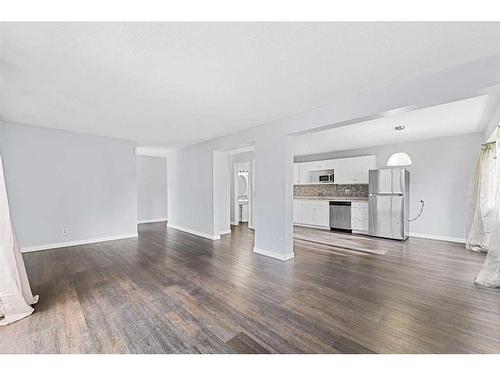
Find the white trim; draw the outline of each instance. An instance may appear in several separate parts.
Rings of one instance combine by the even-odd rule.
[[[262,249],[255,247],[254,246],[253,251],[254,253],[266,256],[284,261],[286,261],[294,258],[294,255],[295,257],[293,250],[292,252],[285,255],[282,255],[276,252]]]
[[[156,147],[149,147],[139,146],[135,148],[135,151],[136,155],[141,156],[147,156],[154,157],[165,158],[167,157],[168,149],[164,148]]]
[[[228,229],[220,231],[220,235],[224,235],[231,234],[231,229]]]
[[[255,145],[253,144],[250,145],[241,147],[242,148],[233,149],[229,151],[230,155],[232,155],[245,152],[255,152]]]
[[[231,221],[231,225],[238,226],[239,224],[239,223],[235,221]]]
[[[220,235],[213,235],[193,230],[179,226],[173,224],[167,223],[167,227],[169,227],[178,230],[188,233],[205,238],[212,240],[218,240],[220,239]]]
[[[161,218],[155,218],[142,220],[138,220],[137,223],[140,224],[150,223],[161,222],[166,222],[167,220],[167,218],[165,217]]]
[[[21,247],[21,252],[25,253],[28,252],[68,247],[89,244],[110,241],[131,238],[137,238],[139,233],[129,233],[131,234],[126,234],[114,236],[110,236],[90,239],[72,241],[66,242],[62,242],[49,244]]]
[[[412,237],[428,239],[443,241],[453,242],[460,243],[465,243],[467,239],[463,238],[453,237],[441,236],[431,235],[427,234],[415,233],[410,232],[409,234],[411,238]]]

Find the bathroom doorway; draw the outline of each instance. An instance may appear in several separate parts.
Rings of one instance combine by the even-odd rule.
[[[250,211],[249,205],[250,199],[250,162],[246,162],[244,163],[238,163],[234,164],[234,195],[233,199],[234,209],[234,224],[238,225],[241,223],[249,223]]]
[[[247,224],[250,229],[254,229],[255,195],[255,169],[254,152],[253,147],[248,147],[244,149],[231,151],[232,178],[231,195],[231,225]]]

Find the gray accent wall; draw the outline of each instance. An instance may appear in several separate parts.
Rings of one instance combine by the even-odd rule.
[[[167,163],[166,158],[137,155],[137,162],[138,192],[138,221],[155,220],[166,220],[167,214]]]
[[[126,141],[59,130],[3,122],[2,129],[1,148],[12,219],[21,245],[24,249],[46,245],[133,235],[137,233],[137,185],[135,143]],[[63,228],[67,228],[67,234],[63,233]]]
[[[394,152],[401,151],[407,152],[412,159],[413,164],[408,167],[410,174],[410,217],[414,217],[419,211],[419,199],[425,200],[425,207],[424,212],[420,218],[410,224],[410,232],[414,234],[446,238],[452,240],[463,241],[466,236],[466,224],[468,213],[470,181],[475,170],[483,137],[482,132],[465,135],[433,139],[395,145],[382,146],[296,157],[294,162],[301,162],[367,155],[376,155],[378,168],[384,168],[390,155]]]

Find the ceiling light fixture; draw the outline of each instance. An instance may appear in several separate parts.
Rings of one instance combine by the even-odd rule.
[[[392,167],[408,166],[412,164],[412,161],[409,155],[405,152],[397,152],[392,154],[389,158],[387,162],[387,166]],[[401,125],[397,125],[394,129],[397,131],[401,131],[405,129],[405,126]]]

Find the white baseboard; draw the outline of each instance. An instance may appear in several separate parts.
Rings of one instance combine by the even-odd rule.
[[[168,223],[167,222],[167,227],[169,227],[178,230],[195,235],[212,240],[216,240],[220,239],[220,235],[215,236],[210,234],[197,231],[187,228]]]
[[[235,226],[239,225],[239,223],[234,221],[231,221],[231,225],[235,225]]]
[[[137,238],[139,233],[131,233],[122,235],[112,236],[97,238],[82,240],[54,243],[49,244],[21,247],[21,252],[25,253],[29,252],[59,248],[75,246],[96,243],[108,241],[124,239],[129,238]]]
[[[297,223],[292,224],[295,226],[311,228],[318,229],[325,229],[330,230],[330,227],[321,226],[313,225],[303,224]]]
[[[231,234],[231,229],[227,229],[220,231],[220,235],[224,235]]]
[[[253,251],[254,253],[266,256],[284,261],[289,260],[294,258],[294,252],[292,251],[291,253],[284,255],[279,254],[279,253],[262,249],[255,247],[254,246]]]
[[[150,223],[161,222],[166,222],[167,220],[167,218],[165,217],[161,218],[155,218],[142,220],[138,220],[137,223],[140,224]]]
[[[465,243],[467,239],[463,238],[452,237],[442,236],[431,235],[427,234],[415,233],[410,232],[409,235],[410,237],[414,237],[428,239],[444,241],[460,243]]]

